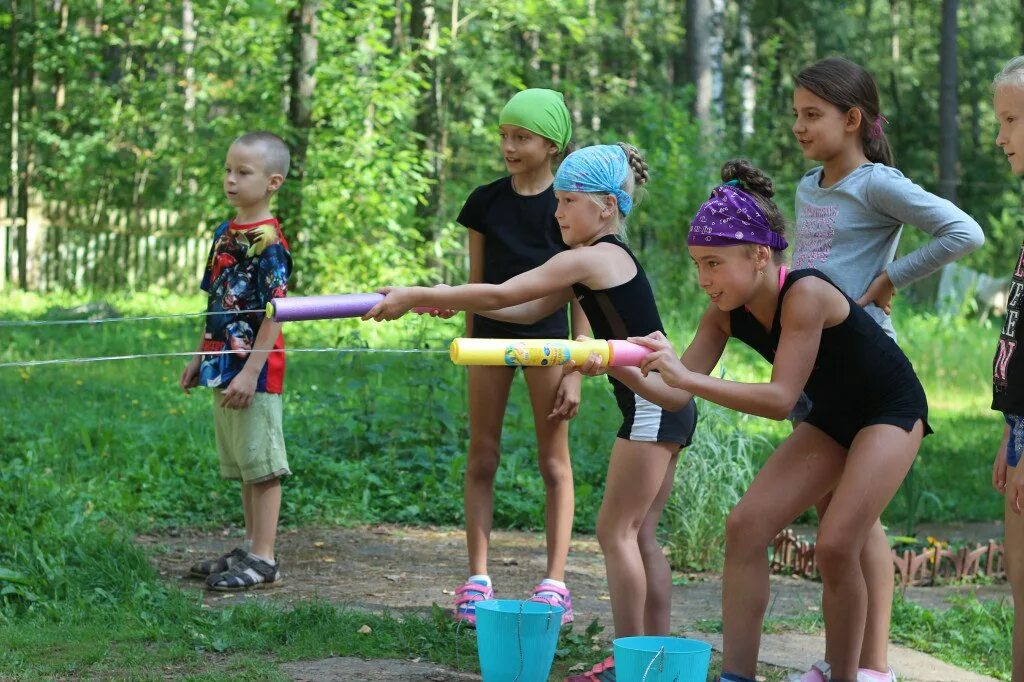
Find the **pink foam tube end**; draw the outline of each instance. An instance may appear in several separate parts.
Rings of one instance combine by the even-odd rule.
[[[611,351],[611,357],[610,366],[620,367],[629,366],[639,366],[643,358],[652,352],[650,348],[622,340],[608,340]]]
[[[381,294],[373,293],[357,294],[279,298],[272,301],[273,318],[275,322],[301,321],[358,317],[363,315],[384,298]],[[432,312],[430,307],[416,308],[412,311],[420,314]]]

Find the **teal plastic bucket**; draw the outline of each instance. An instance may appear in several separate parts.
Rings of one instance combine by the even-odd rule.
[[[617,682],[706,682],[711,656],[711,646],[705,642],[683,638],[648,636],[618,638],[613,642],[616,678]]]
[[[540,603],[511,600],[489,600],[477,602],[476,606],[478,655],[484,682],[542,682],[547,680],[553,660],[560,630],[563,608]]]

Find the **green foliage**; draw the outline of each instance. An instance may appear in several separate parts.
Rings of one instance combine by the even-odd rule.
[[[686,68],[685,11],[661,0],[632,0],[622,3],[553,2],[441,4],[436,7],[436,38],[417,40],[411,2],[358,0],[340,5],[322,2],[317,16],[319,45],[305,181],[302,215],[283,216],[299,262],[296,289],[357,290],[387,282],[460,281],[465,273],[462,233],[452,220],[471,189],[504,173],[495,133],[496,114],[512,92],[523,87],[554,87],[564,92],[574,120],[577,145],[628,139],[645,149],[652,169],[649,203],[636,214],[630,231],[647,264],[671,288],[692,285],[681,235],[725,159],[742,153],[776,177],[780,203],[789,210],[794,182],[812,164],[801,158],[789,132],[792,74],[817,58],[840,52],[862,62],[876,76],[900,169],[927,188],[936,187],[934,151],[938,144],[937,4],[897,0],[883,11],[872,2],[835,3],[756,0],[749,4],[756,92],[755,135],[740,136],[742,54],[737,3],[727,3],[721,69],[724,85],[721,112],[703,132],[689,119],[693,93]],[[181,4],[67,0],[68,24],[62,30],[56,3],[36,3],[33,21],[26,3],[19,3],[17,57],[33,57],[35,84],[31,108],[23,86],[19,136],[33,155],[33,195],[53,219],[66,204],[73,226],[106,229],[116,215],[126,215],[126,230],[159,229],[181,234],[205,234],[229,213],[220,191],[221,160],[231,139],[244,130],[263,127],[297,140],[288,118],[292,2],[237,0],[227,3],[194,2],[194,40],[189,39]],[[961,202],[985,227],[989,247],[969,257],[967,264],[1000,275],[1019,241],[1021,210],[1004,160],[993,143],[989,80],[1008,57],[1018,52],[1019,3],[1000,0],[962,7],[960,40]],[[16,76],[7,71],[0,80],[0,152],[10,154],[11,92]],[[151,211],[170,209],[170,224],[151,228]],[[921,244],[926,236],[908,228],[903,251]],[[0,180],[7,180],[10,164],[0,164]],[[2,42],[0,56],[11,59],[8,41]]]
[[[742,424],[751,418],[739,417],[713,404],[700,401],[699,438],[695,438],[693,445],[684,450],[677,468],[676,479],[664,516],[662,527],[669,550],[670,563],[679,570],[715,570],[721,567],[724,556],[723,534],[727,515],[745,491],[756,472],[754,459],[757,452],[766,450],[771,446],[764,437],[750,435]]]
[[[891,633],[893,641],[934,655],[951,663],[993,676],[1001,680],[1010,680],[1014,616],[1012,605],[1004,602],[981,602],[973,598],[953,599],[953,607],[943,612],[929,611],[898,597],[894,603]]]

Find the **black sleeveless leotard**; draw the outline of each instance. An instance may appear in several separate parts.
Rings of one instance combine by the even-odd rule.
[[[804,390],[814,405],[804,421],[819,428],[844,447],[849,448],[858,431],[872,424],[892,424],[910,432],[919,420],[923,421],[926,435],[932,432],[927,421],[927,402],[925,394],[910,362],[899,347],[861,307],[845,295],[851,312],[841,323],[823,330],[815,363]],[[779,292],[778,303],[771,330],[767,331],[747,309],[739,308],[730,312],[731,335],[748,345],[773,364],[780,337],[783,301],[790,288],[801,279],[814,276],[836,286],[825,274],[813,269],[801,269],[789,273]]]
[[[643,336],[656,331],[664,331],[650,284],[639,262],[627,246],[616,237],[608,235],[594,243],[607,242],[622,248],[634,262],[637,271],[635,276],[627,282],[607,289],[593,290],[581,284],[573,284],[573,290],[591,325],[595,339],[624,339],[630,336]],[[692,399],[684,408],[674,412],[667,411],[636,394],[619,381],[609,376],[617,403],[624,419],[617,436],[630,441],[667,442],[687,446],[691,441],[697,418],[696,408]]]

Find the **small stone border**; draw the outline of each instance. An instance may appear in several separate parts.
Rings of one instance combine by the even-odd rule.
[[[981,577],[1005,579],[1005,562],[1003,545],[991,540],[986,544],[977,544],[973,548],[966,546],[956,549],[935,545],[916,552],[912,550],[892,551],[893,560],[898,584],[905,587],[938,585],[945,582],[968,581]],[[799,539],[792,530],[788,529],[777,535],[771,546],[770,566],[773,573],[794,574],[810,579],[819,579],[819,574],[814,553],[814,542]]]

